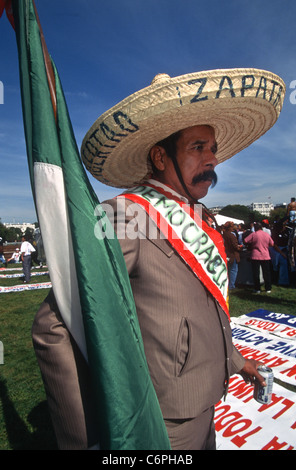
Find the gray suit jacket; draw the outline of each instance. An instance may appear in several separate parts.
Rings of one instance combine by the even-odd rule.
[[[162,238],[144,210],[136,204],[122,197],[118,197],[103,204],[117,232],[128,270],[144,343],[145,352],[152,380],[157,394],[164,418],[171,419],[180,419],[196,417],[202,412],[217,403],[226,392],[230,375],[242,369],[245,360],[232,344],[232,335],[228,318],[216,301],[177,253],[173,249],[167,240]]]

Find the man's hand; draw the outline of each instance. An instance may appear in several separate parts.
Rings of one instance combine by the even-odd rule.
[[[257,379],[261,386],[265,387],[266,383],[264,379],[257,370],[258,366],[263,364],[253,359],[247,360],[249,359],[247,359],[243,368],[239,373],[242,376],[246,383],[249,383],[254,384],[255,380]]]

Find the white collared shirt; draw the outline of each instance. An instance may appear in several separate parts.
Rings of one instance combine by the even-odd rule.
[[[25,241],[21,244],[21,248],[20,251],[25,255],[23,256],[31,255],[31,253],[36,251],[34,247],[27,241]]]

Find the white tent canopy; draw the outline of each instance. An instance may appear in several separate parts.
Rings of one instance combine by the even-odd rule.
[[[242,220],[237,219],[230,217],[225,216],[223,215],[217,214],[215,217],[216,220],[219,225],[220,226],[224,224],[229,221],[231,221],[235,224],[244,224],[244,221]]]

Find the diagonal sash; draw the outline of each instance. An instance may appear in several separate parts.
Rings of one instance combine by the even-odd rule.
[[[228,301],[228,283],[227,262],[223,239],[221,234],[204,222],[200,214],[196,211],[190,205],[185,203],[178,198],[162,188],[157,187],[150,183],[146,184],[133,189],[120,195],[142,206],[151,219],[155,222],[161,233],[169,242],[220,305],[229,318]]]

